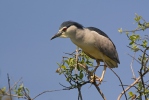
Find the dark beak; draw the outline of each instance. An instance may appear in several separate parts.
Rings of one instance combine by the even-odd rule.
[[[51,39],[51,40],[58,37],[63,33],[59,32],[58,33],[54,35]]]

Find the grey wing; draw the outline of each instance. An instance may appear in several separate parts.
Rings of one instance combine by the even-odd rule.
[[[95,36],[96,41],[94,45],[95,45],[95,47],[99,49],[102,53],[111,59],[118,63],[120,63],[116,49],[115,45],[114,44],[110,38],[102,31],[94,27],[88,27],[88,29],[90,29],[93,33]]]

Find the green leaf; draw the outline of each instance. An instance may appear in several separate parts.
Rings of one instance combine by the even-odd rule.
[[[141,92],[142,88],[142,83],[140,81],[138,84],[138,90],[140,90]]]
[[[73,58],[69,58],[68,61],[69,66],[73,66],[74,64],[75,59]]]
[[[131,45],[135,42],[133,41],[132,41],[128,44]]]
[[[69,64],[68,60],[64,60],[64,63],[65,61],[68,66]]]
[[[142,45],[145,49],[147,46],[147,41],[145,40],[143,41],[141,42],[143,42]]]
[[[64,71],[66,68],[66,66],[62,65],[61,67]]]
[[[119,28],[118,31],[120,33],[124,32],[123,31],[122,28]]]
[[[133,92],[129,91],[131,92],[128,93],[131,98],[134,94],[133,93]]]
[[[79,77],[81,80],[84,76],[82,72],[81,71]]]
[[[148,28],[149,28],[149,22],[147,23],[145,23],[145,27]]]
[[[67,76],[66,81],[70,81],[70,78],[68,77]]]
[[[0,95],[2,93],[3,95],[6,91],[6,87],[4,87],[0,89]]]
[[[60,67],[62,66],[58,63],[56,64]]]
[[[25,86],[22,84],[18,87],[21,89]]]
[[[93,66],[93,62],[92,62],[88,60],[86,62],[87,65],[92,66]]]
[[[135,53],[136,52],[140,49],[139,48],[136,44],[132,44],[132,49]]]
[[[138,35],[134,34],[130,36],[130,40],[134,42],[140,39],[140,35]]]
[[[56,73],[62,74],[61,73],[61,68],[57,68]]]
[[[140,21],[142,17],[137,14],[136,13],[136,17],[133,19],[137,22],[139,22]]]
[[[29,91],[30,92],[28,88],[25,88],[25,90],[26,90],[28,95],[29,95]]]
[[[127,36],[129,33],[129,32],[125,32]]]

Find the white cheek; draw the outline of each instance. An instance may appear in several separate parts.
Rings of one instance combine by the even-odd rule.
[[[65,38],[69,37],[64,33],[61,33],[63,34],[59,37]]]

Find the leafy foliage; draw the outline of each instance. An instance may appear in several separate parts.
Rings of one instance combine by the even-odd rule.
[[[123,31],[122,28],[118,29],[118,32],[122,33],[125,32],[130,42],[129,41],[129,46],[128,46],[131,50],[139,55],[139,57],[137,58],[132,58],[137,60],[136,61],[140,64],[139,76],[140,80],[139,79],[133,87],[135,87],[136,91],[134,92],[131,91],[127,94],[129,94],[129,99],[134,100],[143,100],[141,99],[145,98],[145,100],[149,100],[149,80],[144,78],[144,76],[148,77],[147,75],[149,71],[149,63],[148,65],[149,56],[147,51],[149,50],[149,44],[148,46],[149,39],[149,35],[145,35],[143,36],[139,34],[135,33],[139,31],[144,31],[149,28],[149,22],[146,22],[143,18],[143,17],[136,14],[135,18],[134,19],[137,24],[137,28],[135,30],[129,31]],[[137,79],[138,78],[134,78],[134,84]]]
[[[25,85],[22,84],[18,87],[17,85],[14,90],[15,94],[19,97],[18,98],[25,96],[24,97],[29,95],[29,89],[23,86]]]
[[[87,77],[88,73],[87,71],[91,71],[90,72],[92,71],[94,67],[93,66],[93,61],[85,54],[80,50],[79,49],[78,56],[75,54],[74,54],[75,52],[71,54],[68,54],[72,56],[70,57],[63,57],[63,59],[62,64],[57,63],[59,67],[56,71],[57,73],[61,75],[62,74],[66,77],[66,81],[69,83],[70,83],[71,86],[70,87],[76,88],[81,85],[87,82],[88,82],[85,77],[86,75]],[[84,66],[85,68],[81,67]],[[86,68],[86,70],[84,69]],[[89,66],[91,67],[88,67]]]
[[[120,100],[123,94],[127,93],[129,97],[128,99],[133,100],[141,100],[146,99],[144,100],[149,100],[149,79],[147,78],[146,78],[149,73],[149,66],[148,59],[149,61],[149,56],[148,52],[149,48],[148,41],[149,43],[149,35],[142,35],[137,33],[141,31],[145,32],[149,27],[149,22],[146,22],[143,18],[143,17],[136,14],[134,20],[137,25],[137,28],[133,30],[129,31],[124,30],[121,28],[118,29],[118,32],[121,33],[126,33],[126,35],[128,38],[129,42],[128,46],[134,53],[140,55],[136,57],[133,57],[132,55],[132,59],[134,59],[138,64],[139,68],[137,76],[139,76],[137,79],[134,75],[133,69],[132,67],[133,77],[134,82],[130,85],[126,85],[128,86],[119,96],[117,100]],[[86,84],[89,83],[93,84],[104,100],[105,100],[105,97],[96,83],[96,77],[99,77],[95,75],[96,68],[93,65],[93,60],[90,58],[80,50],[76,50],[76,52],[71,53],[73,54],[68,54],[67,52],[67,57],[63,57],[62,63],[57,63],[59,67],[58,68],[56,71],[59,75],[64,75],[66,80],[70,85],[69,87],[65,86],[61,84],[64,88],[65,89],[60,89],[63,90],[78,89],[78,100],[83,100],[81,93],[81,87]],[[2,96],[6,95],[10,96],[9,95],[29,100],[33,100],[44,93],[48,92],[59,91],[59,90],[47,91],[45,91],[39,94],[33,98],[30,98],[30,92],[28,88],[27,88],[22,84],[18,85],[18,84],[19,83],[15,84],[13,88],[9,88],[8,92],[6,92],[6,88],[4,87],[0,89],[0,100],[1,100]],[[12,90],[14,91],[12,95],[10,92]],[[129,89],[129,93],[128,91]],[[126,99],[127,100],[127,96]]]

